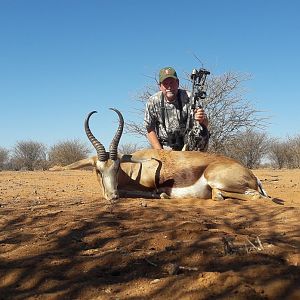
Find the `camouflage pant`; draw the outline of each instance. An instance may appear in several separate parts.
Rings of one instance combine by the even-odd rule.
[[[200,126],[195,126],[185,135],[185,139],[186,151],[207,151],[209,140],[210,135],[208,130],[206,126],[202,125],[198,125]]]

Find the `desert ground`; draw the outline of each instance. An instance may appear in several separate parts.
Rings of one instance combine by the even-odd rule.
[[[283,170],[262,169],[253,171],[260,179],[271,198],[248,201],[228,199],[221,201],[197,199],[164,200],[120,199],[112,205],[103,199],[94,172],[89,170],[52,172],[46,171],[24,172],[0,172],[0,299],[210,299],[300,299],[300,170]]]

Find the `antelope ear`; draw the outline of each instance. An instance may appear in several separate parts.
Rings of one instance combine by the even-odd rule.
[[[149,161],[150,161],[154,158],[143,158],[137,159],[132,157],[132,155],[128,154],[120,154],[119,156],[120,162],[126,162],[137,163],[141,163]]]

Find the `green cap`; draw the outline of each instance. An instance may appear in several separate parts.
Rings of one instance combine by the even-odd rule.
[[[161,69],[159,73],[159,83],[163,82],[166,78],[171,78],[169,77],[176,79],[178,79],[176,71],[171,67],[166,67],[162,69]]]

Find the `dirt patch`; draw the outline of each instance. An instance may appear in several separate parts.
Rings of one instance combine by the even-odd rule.
[[[90,171],[32,172],[0,172],[0,299],[229,299],[300,299],[300,170],[268,170],[254,170],[272,199],[252,201],[230,200],[221,201],[189,199],[165,200],[122,199],[111,206],[101,197],[95,175]]]

